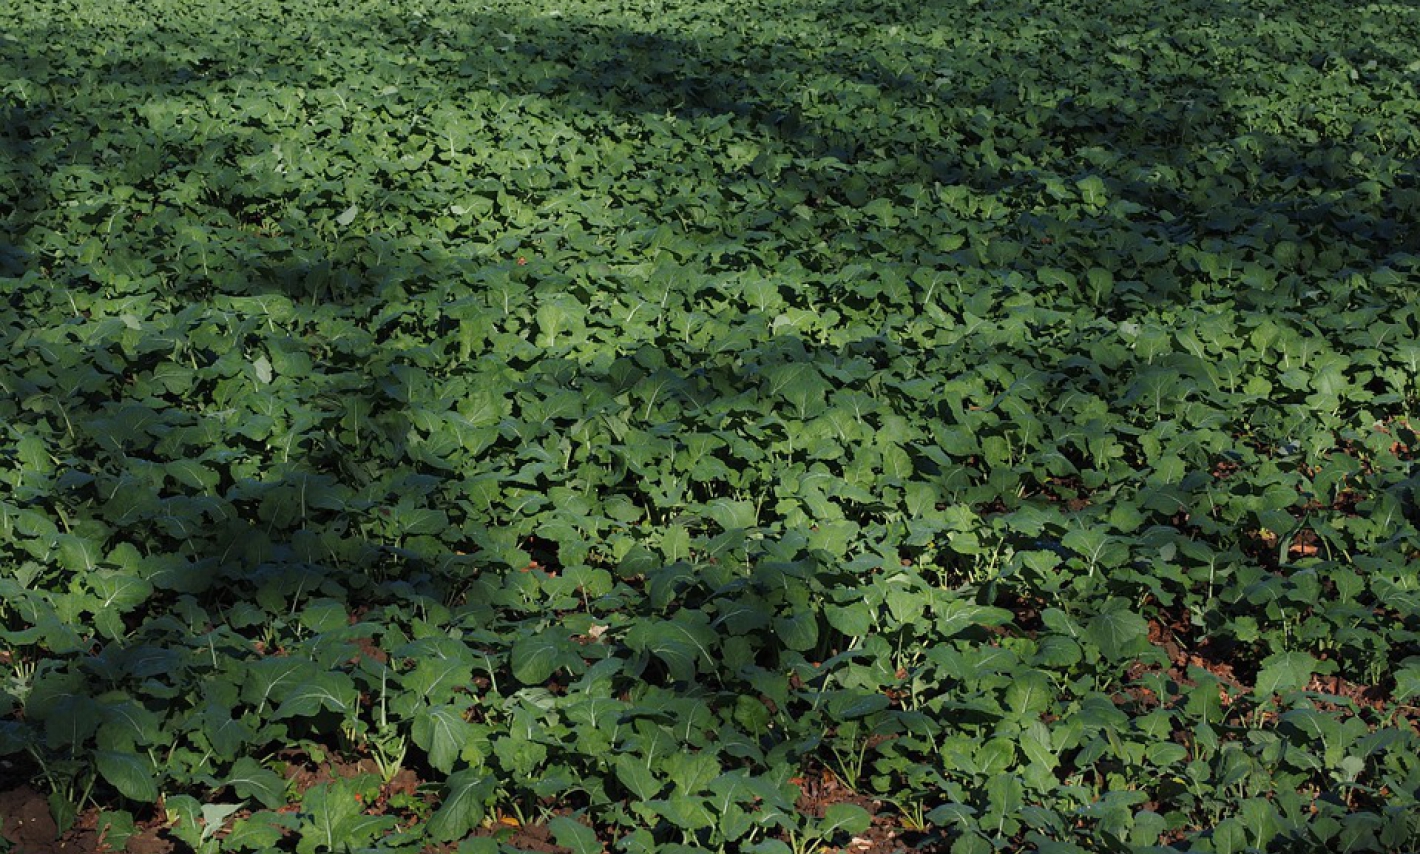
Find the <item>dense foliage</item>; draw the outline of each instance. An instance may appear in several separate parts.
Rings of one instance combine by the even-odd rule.
[[[750,3],[40,0],[0,6],[0,421],[0,754],[46,794],[62,831],[95,806],[110,846],[151,825],[192,851],[511,850],[518,825],[539,826],[572,852],[794,851],[843,846],[886,819],[911,842],[944,851],[1406,851],[1420,840],[1420,534],[1415,461],[1420,374],[1419,10],[1407,3],[757,0]],[[291,768],[338,760],[370,772],[302,786]]]

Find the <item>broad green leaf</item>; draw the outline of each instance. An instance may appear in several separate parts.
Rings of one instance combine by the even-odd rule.
[[[341,784],[316,784],[302,795],[301,808],[303,819],[300,831],[301,838],[297,845],[297,854],[313,854],[318,851],[337,851],[356,840],[347,838],[345,824],[361,814],[363,808],[352,792]]]
[[[1272,694],[1300,690],[1306,687],[1317,667],[1318,663],[1314,657],[1304,652],[1286,652],[1272,655],[1263,660],[1262,667],[1257,676],[1255,687],[1256,692],[1263,697],[1268,697]]]
[[[263,709],[273,701],[280,701],[299,686],[317,677],[317,670],[311,662],[291,657],[272,657],[245,663],[246,677],[243,683],[242,700]]]
[[[775,633],[787,648],[801,652],[811,650],[817,645],[819,637],[818,622],[816,614],[804,611],[797,611],[775,618],[774,623]]]
[[[859,719],[887,709],[891,703],[888,697],[881,693],[866,693],[860,690],[847,690],[835,693],[827,702],[826,710],[835,721],[845,721]]]
[[[566,345],[572,336],[583,331],[585,321],[586,309],[576,298],[565,295],[558,295],[542,303],[535,314],[540,333],[538,345],[551,348]]]
[[[93,699],[81,693],[67,693],[48,698],[42,706],[31,699],[30,708],[31,718],[43,721],[47,746],[54,751],[77,752],[94,733],[102,719],[99,707]]]
[[[96,733],[96,743],[100,749],[124,752],[134,752],[135,745],[148,745],[157,742],[161,737],[162,722],[158,715],[130,699],[123,699],[103,705],[101,714],[103,721]]]
[[[448,778],[443,799],[438,809],[431,817],[426,826],[429,835],[436,840],[448,841],[460,838],[471,832],[483,819],[485,812],[485,804],[494,794],[497,785],[492,777],[478,770],[467,770],[453,774]]]
[[[1088,621],[1084,630],[1085,638],[1093,643],[1108,660],[1118,660],[1139,654],[1141,650],[1147,648],[1148,625],[1144,618],[1133,611],[1121,600],[1114,600],[1101,612]]]
[[[425,703],[446,703],[453,700],[458,690],[471,682],[474,665],[471,657],[462,655],[443,657],[439,650],[417,654],[415,668],[405,674],[401,682],[404,690],[415,695]]]
[[[574,854],[601,854],[603,848],[592,829],[566,816],[559,816],[549,820],[548,825],[558,845],[569,850]]]
[[[1394,700],[1403,704],[1420,695],[1420,664],[1410,663],[1395,672],[1396,685]]]
[[[411,737],[415,744],[426,752],[431,766],[444,773],[450,773],[468,740],[472,737],[474,726],[465,719],[457,707],[445,705],[421,710],[415,717],[411,726]]]
[[[662,764],[662,770],[674,785],[676,793],[689,795],[700,794],[704,789],[721,771],[720,765],[713,756],[704,752],[678,752],[666,757]]]
[[[133,815],[125,810],[104,810],[99,816],[95,829],[98,834],[117,850],[123,850],[126,846],[126,841],[136,833],[137,829]]]
[[[164,812],[173,825],[171,833],[191,848],[196,849],[201,848],[203,834],[201,822],[202,814],[202,806],[198,800],[190,795],[180,794],[164,797]]]
[[[1016,674],[1007,689],[1005,697],[1006,704],[1014,714],[1022,716],[1034,715],[1043,711],[1051,705],[1055,692],[1047,675],[1038,670],[1026,670]]]
[[[722,498],[710,503],[706,508],[706,513],[724,530],[746,529],[754,527],[757,523],[755,505],[747,501],[733,501]]]
[[[707,807],[705,798],[683,795],[679,795],[673,798],[649,801],[646,806],[678,828],[692,832],[715,826],[715,819]]]
[[[256,760],[249,757],[242,757],[235,762],[227,776],[221,780],[220,785],[230,786],[238,797],[254,799],[267,809],[273,809],[285,802],[285,783],[275,772],[261,766]],[[212,781],[213,785],[219,785],[216,781]]]
[[[565,634],[549,630],[520,638],[514,645],[511,652],[511,666],[514,677],[525,685],[543,685],[561,667],[565,665],[570,652]]]
[[[243,720],[233,718],[232,710],[214,702],[205,708],[201,717],[202,725],[201,733],[207,740],[213,752],[221,759],[234,759],[242,749],[256,734]]]
[[[264,385],[272,382],[274,375],[271,363],[264,354],[252,362],[252,366],[254,374],[258,382]]]
[[[145,757],[126,752],[110,751],[102,750],[95,753],[95,764],[102,778],[128,799],[145,803],[155,802],[158,797],[158,788],[151,764]]]
[[[775,839],[770,839],[749,845],[744,849],[747,854],[794,854],[793,850],[785,842]]]
[[[153,591],[153,586],[146,580],[137,576],[115,571],[100,570],[89,575],[89,582],[94,593],[99,600],[95,607],[104,610],[113,610],[120,613],[129,611],[145,602]]]
[[[167,474],[175,481],[183,485],[202,492],[206,492],[216,487],[220,480],[220,474],[208,466],[197,460],[186,459],[169,462],[165,468]]]
[[[927,816],[928,820],[939,826],[959,825],[969,827],[974,823],[975,809],[967,805],[954,802],[950,802],[932,810]]]
[[[351,677],[343,672],[318,672],[286,693],[274,718],[279,719],[291,717],[312,717],[323,709],[345,715],[353,714],[358,698],[358,692]]]
[[[863,807],[848,803],[834,803],[825,807],[823,817],[819,825],[819,831],[825,838],[837,833],[860,834],[867,830],[871,823],[871,816]]]
[[[1105,183],[1099,176],[1092,175],[1076,182],[1076,186],[1080,193],[1082,200],[1091,207],[1100,207],[1108,203],[1107,189]]]
[[[73,534],[63,534],[58,537],[58,564],[68,570],[76,572],[89,572],[95,570],[103,558],[103,551],[100,544],[88,538]]]
[[[736,698],[735,709],[733,719],[738,726],[751,735],[760,736],[768,732],[771,726],[772,717],[764,702],[756,697],[742,696]]]
[[[619,754],[614,761],[615,772],[619,781],[640,801],[650,801],[660,792],[662,785],[655,777],[647,766],[646,762],[640,758],[629,754]]]
[[[1010,622],[1013,617],[1010,611],[1002,608],[981,605],[965,599],[953,598],[944,600],[937,599],[933,609],[936,620],[936,630],[942,637],[951,638],[968,628],[976,626],[999,626]]]
[[[846,606],[826,605],[824,611],[828,623],[836,630],[848,637],[862,637],[867,635],[872,626],[872,610],[863,602],[859,601],[850,603]]]
[[[704,614],[697,611],[681,610],[670,620],[653,621],[642,619],[632,626],[625,636],[628,647],[639,652],[650,652],[663,662],[672,679],[679,681],[689,681],[695,678],[702,663],[708,665],[713,659],[710,649],[717,639]]]
[[[247,818],[237,820],[223,841],[223,850],[237,852],[248,851],[261,853],[276,850],[278,842],[289,832],[296,829],[299,820],[292,814],[260,811]]]
[[[318,633],[332,631],[349,625],[349,616],[346,606],[338,600],[327,598],[312,599],[300,610],[299,619],[302,626],[311,631]]]

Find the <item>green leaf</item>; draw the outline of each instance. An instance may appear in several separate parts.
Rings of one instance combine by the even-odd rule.
[[[614,761],[615,772],[618,780],[640,801],[648,801],[656,797],[660,792],[662,785],[655,777],[641,758],[628,754],[619,754]]]
[[[252,367],[258,382],[263,385],[271,383],[274,377],[271,363],[264,354],[252,362]]]
[[[981,605],[965,599],[954,598],[938,601],[933,609],[936,617],[936,630],[943,638],[952,638],[970,627],[983,626],[992,627],[1006,624],[1012,620],[1014,616],[1010,611],[1002,608]]]
[[[881,693],[868,693],[857,689],[833,693],[826,705],[826,710],[833,720],[838,721],[856,720],[887,709],[891,703],[888,697]]]
[[[436,840],[451,841],[465,836],[478,826],[485,814],[485,804],[494,794],[496,787],[493,777],[476,770],[466,770],[453,774],[448,778],[444,797],[439,808],[431,817],[426,825],[427,833]]]
[[[1084,202],[1091,207],[1101,207],[1108,203],[1107,188],[1102,178],[1092,175],[1076,182],[1076,186],[1079,191]]]
[[[472,736],[474,726],[463,718],[461,711],[456,706],[444,705],[422,710],[414,717],[411,728],[411,737],[415,744],[427,753],[431,767],[447,774],[451,772],[465,745]]]
[[[1214,828],[1211,841],[1215,854],[1241,854],[1249,849],[1247,828],[1239,818],[1231,817],[1222,821]]]
[[[540,346],[554,348],[568,343],[568,333],[578,333],[583,331],[586,309],[576,298],[565,295],[558,295],[540,304],[536,314],[536,320],[541,334],[538,340]]]
[[[336,851],[356,840],[348,839],[343,825],[360,815],[362,810],[360,803],[345,786],[332,783],[315,785],[304,793],[301,803],[301,811],[304,817],[300,830],[301,838],[297,846],[297,854],[313,854],[317,851]]]
[[[1319,663],[1312,655],[1302,652],[1286,652],[1272,655],[1264,659],[1256,680],[1255,691],[1263,697],[1304,689],[1310,681]]]
[[[193,849],[200,849],[203,835],[201,823],[202,807],[196,798],[182,793],[165,798],[164,810],[168,819],[173,823],[172,834]]]
[[[120,613],[129,611],[145,602],[153,591],[152,585],[145,579],[126,573],[114,571],[97,571],[89,574],[89,582],[94,593],[100,600],[95,607],[105,610],[112,609]]]
[[[92,698],[79,693],[68,693],[54,697],[52,703],[45,703],[42,710],[34,708],[37,704],[31,699],[32,716],[43,719],[46,735],[46,744],[52,749],[58,751],[77,752],[94,733],[102,719],[98,707]]]
[[[954,825],[965,827],[969,827],[974,823],[975,809],[969,806],[955,802],[950,802],[932,810],[926,817],[933,824],[945,827]]]
[[[638,652],[650,652],[663,662],[672,679],[679,681],[691,681],[697,676],[699,663],[712,661],[710,648],[716,641],[716,636],[703,613],[686,609],[676,612],[675,619],[655,621],[643,619],[636,622],[628,631],[625,638],[628,647]]]
[[[242,699],[260,708],[272,701],[279,701],[302,685],[317,677],[317,670],[311,662],[290,657],[271,657],[245,663],[246,676],[243,683]]]
[[[184,459],[171,461],[165,467],[166,473],[175,481],[200,492],[206,492],[214,488],[220,481],[220,474],[208,466],[197,460]]]
[[[522,637],[513,646],[510,659],[513,676],[524,685],[542,685],[560,668],[564,666],[570,651],[566,635],[553,629]]]
[[[651,570],[647,573],[649,601],[654,609],[662,610],[672,603],[682,590],[693,587],[699,578],[699,574],[694,566],[688,563],[677,561]]]
[[[776,634],[786,647],[794,651],[803,652],[813,649],[818,644],[819,634],[817,617],[813,612],[797,611],[775,618],[774,625]]]
[[[601,854],[603,848],[592,829],[566,816],[559,816],[549,820],[548,825],[558,845],[570,850],[574,854]]]
[[[1090,620],[1084,630],[1085,637],[1094,644],[1108,660],[1118,660],[1137,655],[1143,648],[1147,648],[1148,624],[1142,616],[1129,609],[1126,601],[1116,599],[1106,604],[1105,609]]]
[[[704,798],[682,795],[666,799],[648,801],[645,805],[680,829],[693,832],[714,826],[715,821],[707,806]]]
[[[733,718],[736,724],[746,732],[755,736],[761,736],[768,732],[772,723],[772,717],[764,702],[756,697],[740,695],[736,700]]]
[[[1021,716],[1033,715],[1043,711],[1051,705],[1055,692],[1047,675],[1038,670],[1026,670],[1015,674],[1012,681],[1008,687],[1005,696],[1006,704],[1014,714]]]
[[[131,813],[125,810],[104,810],[99,817],[94,831],[118,852],[125,849],[127,840],[137,832],[135,821]]]
[[[158,715],[132,700],[123,699],[103,705],[101,714],[103,721],[96,733],[96,743],[100,749],[128,752],[134,752],[135,745],[150,745],[161,739],[161,721]]]
[[[1394,697],[1395,701],[1399,703],[1407,703],[1413,698],[1420,696],[1420,664],[1408,663],[1395,673],[1396,686]]]
[[[345,605],[338,600],[327,598],[318,598],[310,601],[300,610],[299,621],[304,628],[317,633],[333,631],[349,625],[349,616]]]
[[[666,757],[661,768],[669,778],[678,794],[698,794],[722,771],[714,756],[704,752],[678,752]]]
[[[72,534],[63,534],[58,537],[58,564],[65,569],[76,572],[87,572],[95,570],[103,557],[103,551],[99,543],[87,538]]]
[[[823,611],[830,626],[847,637],[865,637],[871,629],[873,613],[866,603],[859,601],[843,606],[828,604]]]
[[[753,527],[757,524],[755,504],[748,501],[732,501],[721,497],[706,506],[706,513],[724,530],[748,529]]]
[[[285,802],[285,783],[275,772],[261,766],[256,760],[249,757],[242,757],[235,762],[226,778],[219,785],[209,778],[208,782],[214,785],[230,786],[238,797],[255,799],[268,809],[274,809]]]
[[[825,807],[823,817],[819,825],[819,831],[825,838],[837,833],[860,834],[867,830],[871,823],[871,815],[862,807],[855,804],[843,803],[834,803]]]
[[[296,829],[298,821],[295,815],[260,811],[247,818],[237,820],[222,843],[224,851],[249,851],[262,853],[275,850],[279,842],[288,832]]]
[[[344,673],[327,671],[317,673],[287,692],[275,716],[276,719],[313,716],[323,709],[345,715],[352,713],[358,700],[358,692],[351,677]]]
[[[154,803],[158,797],[158,786],[150,764],[146,758],[131,753],[114,751],[97,751],[95,755],[95,764],[100,775],[105,781],[112,785],[126,798],[145,803]]]
[[[790,848],[788,844],[780,840],[774,839],[760,841],[748,846],[744,849],[747,854],[794,854],[793,849]]]
[[[245,722],[233,718],[232,710],[214,702],[205,707],[201,716],[202,724],[201,734],[206,737],[213,752],[221,759],[234,759],[245,745],[253,738],[254,732]]]
[[[406,673],[402,680],[404,692],[412,693],[424,703],[437,704],[450,702],[462,686],[468,685],[472,677],[473,667],[471,657],[461,653],[444,657],[443,650],[417,653],[416,663],[413,670]]]

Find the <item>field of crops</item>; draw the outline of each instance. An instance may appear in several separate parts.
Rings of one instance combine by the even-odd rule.
[[[39,0],[0,7],[0,852],[774,854],[926,852],[1415,852],[1420,834],[1420,7],[1344,0],[886,0],[490,0]]]

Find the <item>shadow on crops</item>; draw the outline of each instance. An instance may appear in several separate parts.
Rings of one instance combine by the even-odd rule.
[[[675,229],[706,245],[772,243],[786,235],[829,247],[804,253],[813,273],[849,264],[866,223],[861,211],[876,201],[905,206],[904,189],[940,185],[968,190],[940,227],[972,237],[963,261],[1002,271],[1103,264],[1142,284],[1149,301],[1180,299],[1203,273],[1178,253],[1213,239],[1235,237],[1255,255],[1285,242],[1317,247],[1340,240],[1350,251],[1336,266],[1363,272],[1415,247],[1415,238],[1395,223],[1414,205],[1362,187],[1368,177],[1347,160],[1348,141],[1299,117],[1295,137],[1247,126],[1252,69],[1226,65],[1254,14],[1175,9],[1159,15],[1178,32],[1149,34],[1155,18],[1126,4],[1102,7],[1091,19],[1011,4],[985,4],[979,35],[937,44],[927,34],[959,25],[957,9],[933,4],[884,10],[843,3],[793,7],[781,29],[701,24],[640,30],[586,18],[378,14],[273,24],[240,19],[222,36],[168,30],[136,32],[120,50],[93,53],[90,66],[53,85],[48,104],[23,85],[9,95],[53,133],[7,155],[26,162],[20,196],[79,207],[86,222],[134,232],[141,257],[125,259],[136,275],[157,273],[192,294],[281,291],[297,299],[344,300],[372,288],[390,257],[418,254],[384,209],[441,211],[450,203],[490,216],[489,202],[502,191],[536,211],[571,185],[537,161],[563,155],[502,137],[517,125],[483,126],[488,106],[462,108],[491,93],[537,128],[547,117],[567,123],[573,140],[590,119],[600,134],[639,146],[678,123],[695,127],[657,162],[589,163],[586,168],[620,170],[601,190],[633,220],[681,215],[666,196],[698,197],[718,221]],[[1395,56],[1313,42],[1278,58],[1322,79],[1340,63],[1402,62]],[[13,216],[14,241],[38,258],[59,261],[84,251],[36,224],[53,224],[54,206],[40,203],[47,216]],[[401,132],[410,144],[361,155],[385,160],[362,175],[342,164],[347,137],[371,120]],[[479,234],[466,218],[441,227],[456,255],[462,242],[527,251],[527,237],[554,226],[525,222],[517,235]],[[438,148],[485,144],[518,149],[521,159],[439,162]],[[1002,59],[990,42],[1008,24],[1040,34],[1030,50]],[[1114,204],[1080,220],[1078,182],[1094,177]],[[100,32],[39,29],[30,43],[104,44]],[[325,160],[281,149],[290,132],[314,126]],[[747,143],[760,150],[729,168],[721,146]],[[1157,247],[1119,264],[1120,239]],[[1148,68],[1154,46],[1167,46],[1173,73]],[[735,131],[732,139],[694,134],[723,117]],[[1320,23],[1292,10],[1266,13],[1304,28]],[[879,123],[908,110],[923,124],[899,129]],[[903,241],[926,266],[953,259]],[[1215,175],[1197,171],[1198,162],[1222,158],[1234,163]],[[812,233],[797,232],[796,209],[819,218]],[[1015,137],[999,137],[995,115],[1017,120]],[[342,65],[352,44],[365,74],[355,76]],[[733,197],[745,185],[765,189],[758,200]],[[11,44],[22,73],[33,60]],[[442,271],[414,260],[432,280]]]
[[[1401,222],[1414,208],[1414,162],[1398,170],[1405,197],[1374,189],[1331,128],[1312,139],[1245,128],[1247,74],[1180,70],[1187,98],[1153,89],[1168,76],[1142,73],[1150,42],[1114,47],[1105,18],[1090,41],[1058,43],[1028,3],[1010,13],[1041,33],[1038,51],[1002,63],[988,41],[933,42],[930,27],[961,26],[928,3],[897,9],[893,36],[874,7],[829,4],[807,12],[780,36],[751,24],[658,32],[572,17],[376,15],[274,24],[243,20],[218,33],[139,30],[113,51],[101,30],[32,24],[0,54],[17,82],[5,89],[0,174],[6,199],[0,273],[10,279],[3,334],[9,437],[56,435],[39,456],[9,448],[49,486],[11,499],[42,516],[70,513],[63,540],[75,549],[129,537],[159,543],[164,609],[204,596],[223,608],[247,596],[306,596],[312,588],[356,600],[371,576],[409,577],[443,594],[472,562],[440,563],[456,551],[513,573],[527,557],[560,572],[558,555],[526,548],[535,527],[521,508],[545,508],[562,480],[559,439],[600,414],[574,398],[630,394],[633,409],[653,413],[661,389],[685,405],[651,437],[657,452],[680,456],[696,409],[744,396],[743,418],[773,389],[823,386],[843,354],[765,324],[765,342],[618,367],[509,351],[486,329],[472,347],[528,375],[509,391],[510,409],[458,426],[459,442],[487,460],[545,446],[543,471],[498,472],[494,487],[529,503],[492,502],[487,480],[466,484],[471,509],[436,506],[464,477],[427,427],[472,389],[409,379],[457,354],[427,350],[466,321],[431,314],[502,309],[524,342],[537,337],[535,298],[597,286],[589,271],[567,277],[536,254],[561,240],[567,257],[598,252],[629,265],[670,234],[669,251],[719,259],[692,274],[731,274],[792,259],[815,281],[859,260],[871,269],[987,270],[989,275],[1105,266],[1140,286],[1103,303],[1106,314],[1188,298],[1195,279],[1217,280],[1198,253],[1249,263],[1296,243],[1292,270],[1319,263],[1366,274],[1420,247]],[[630,450],[587,447],[621,478],[608,489],[671,517],[687,505],[712,502],[735,457],[682,497],[643,488]],[[776,621],[795,617],[783,575],[753,577],[742,602],[764,618],[750,635],[768,667],[793,658]],[[235,348],[190,343],[201,323],[174,323],[175,334],[130,328],[121,303],[132,299],[136,323],[153,293],[168,301],[210,307],[226,325],[208,335]],[[872,206],[911,208],[917,200],[941,215],[925,233],[897,236]],[[74,334],[36,335],[31,318],[60,316],[68,289],[113,300],[64,314]],[[554,203],[569,188],[606,203],[568,237]],[[582,169],[606,179],[587,191],[554,167],[564,141],[584,143]],[[517,122],[489,122],[492,111],[560,126],[564,139],[512,139]],[[1204,39],[1173,46],[1200,67],[1227,63]],[[820,394],[774,400],[805,418],[827,406]],[[1288,60],[1322,73],[1338,59],[1321,47]],[[245,401],[248,393],[307,406],[268,413]],[[1081,186],[1095,177],[1105,198],[1081,215]],[[1194,166],[1216,156],[1234,163],[1199,184]],[[186,455],[222,441],[232,447],[192,468]],[[874,368],[893,342],[863,339]],[[364,148],[371,126],[383,128],[384,149]],[[449,223],[404,223],[409,209]],[[765,298],[796,304],[792,283]],[[830,652],[800,636],[791,651]],[[658,283],[641,277],[649,313]],[[466,291],[473,308],[435,295]],[[1301,287],[1283,275],[1257,288]],[[175,363],[194,375],[153,377]],[[233,407],[184,410],[220,397]],[[955,233],[967,239],[951,249],[934,242]],[[1020,135],[997,137],[1003,115]],[[921,124],[896,126],[899,107]],[[509,156],[463,156],[484,146]],[[627,333],[629,360],[645,350]],[[501,234],[481,221],[517,222]],[[1224,15],[1208,27],[1242,26]]]

